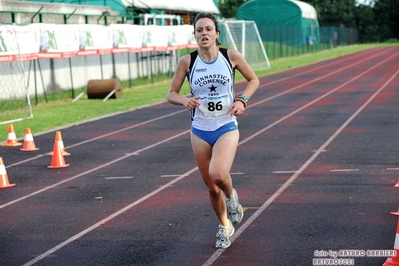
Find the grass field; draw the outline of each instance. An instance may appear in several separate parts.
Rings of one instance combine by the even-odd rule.
[[[85,96],[73,103],[71,98],[50,101],[47,103],[39,103],[33,106],[33,118],[13,123],[17,138],[23,138],[27,127],[31,128],[33,135],[46,131],[53,130],[72,124],[77,124],[85,120],[135,109],[144,106],[165,101],[170,82],[170,78],[166,76],[152,83],[148,80],[148,84],[136,85],[131,88],[123,89],[123,96],[119,99],[110,99],[104,103],[101,99],[89,99]],[[293,57],[278,59],[271,62],[271,69],[255,72],[260,77],[266,76],[289,69],[302,66],[316,62],[375,47],[385,45],[383,44],[362,44],[336,48],[335,49]],[[0,142],[4,142],[7,138],[8,128],[8,124],[0,125]],[[190,90],[186,81],[181,91],[184,94],[188,94]],[[242,81],[243,77],[237,72],[236,78],[236,82]],[[0,121],[5,121],[2,116],[4,114],[0,113]],[[389,46],[394,44],[385,44]]]

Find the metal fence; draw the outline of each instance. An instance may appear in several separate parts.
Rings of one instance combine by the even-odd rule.
[[[353,28],[335,27],[320,27],[316,35],[306,35],[302,33],[306,31],[300,27],[268,26],[270,27],[265,27],[259,28],[259,31],[265,46],[268,56],[270,60],[286,57],[295,56],[307,53],[311,53],[334,48],[338,46],[344,46],[358,43],[358,30]]]

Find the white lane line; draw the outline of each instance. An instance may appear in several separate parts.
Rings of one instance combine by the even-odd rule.
[[[295,173],[298,171],[274,171],[271,173],[280,174]]]
[[[118,158],[102,165],[91,169],[61,181],[49,186],[43,188],[34,192],[14,200],[9,202],[2,205],[0,205],[0,209],[4,208],[8,206],[41,193],[50,189],[58,186],[62,184],[70,181],[90,173],[94,171],[98,170],[123,160],[135,154],[136,153],[132,153]],[[141,149],[135,152],[141,152],[147,150],[164,143],[188,133],[189,133],[189,130],[188,130],[169,138],[159,142],[153,144]]]
[[[342,131],[373,99],[399,74],[399,70],[389,79],[349,118],[346,121],[310,158],[301,166],[299,170],[286,181],[252,216],[251,215],[248,219],[243,225],[236,230],[234,235],[230,238],[232,243],[249,227],[260,214],[264,212],[269,205],[280,195],[285,191],[285,190],[319,155]],[[226,249],[218,249],[202,266],[209,266],[218,259],[225,250]],[[361,76],[389,60],[391,58],[397,56],[397,53],[382,61],[368,70],[352,79],[355,79]]]
[[[323,152],[327,152],[329,150],[322,150],[324,151],[320,151]],[[310,152],[316,152],[318,150],[313,150]]]
[[[179,174],[171,174],[167,175],[161,175],[161,177],[176,177],[181,175]],[[242,175],[246,174],[242,172],[239,172],[235,173],[230,173],[230,175]]]
[[[241,235],[241,234],[247,227],[251,226],[251,223],[277,198],[299,175],[325,148],[358,114],[362,110],[367,106],[372,99],[390,82],[391,78],[364,104],[337,130],[335,134],[328,139],[307,162],[270,197],[235,233],[231,239],[232,242]],[[58,245],[36,257],[36,258],[23,265],[26,266],[32,265],[55,252],[63,247],[76,240],[100,226],[106,222],[129,210],[131,208],[135,206],[179,181],[199,169],[195,167],[181,176],[171,181],[129,205],[112,214],[106,218],[100,221]],[[207,261],[204,265],[210,265],[222,254],[223,250],[219,248]],[[250,137],[238,143],[239,146],[260,134],[255,133]],[[364,74],[388,60],[386,59],[363,73],[363,74],[356,76],[353,80]],[[396,76],[399,70],[393,75]],[[329,95],[331,93],[326,93],[325,96]],[[297,112],[295,111],[290,114],[294,114]],[[317,99],[321,99],[325,97],[320,97]],[[287,119],[290,116],[286,116]],[[337,87],[339,88],[344,85]]]
[[[152,192],[132,203],[112,214],[104,219],[96,223],[84,230],[70,238],[38,256],[32,260],[24,264],[23,266],[29,266],[34,264],[39,261],[55,252],[63,247],[76,240],[88,233],[101,226],[105,223],[120,215],[137,205],[167,188],[194,172],[197,171],[197,168],[194,168],[177,178],[160,187]]]
[[[287,115],[272,123],[268,126],[259,131],[241,142],[242,143],[249,141],[268,130],[276,125],[305,109],[333,93],[367,73],[383,63],[384,63],[393,57],[397,55],[395,54],[380,62],[379,64],[375,65],[367,70],[342,84],[319,97],[312,101],[306,104]],[[262,102],[266,101],[267,99],[252,104],[252,105],[247,107],[249,108]],[[323,149],[322,151],[317,150],[316,152],[321,152],[327,149]],[[303,83],[307,85],[309,83]],[[301,87],[303,85],[301,85],[297,87]]]
[[[161,175],[161,177],[176,177],[181,175],[178,174],[171,174],[167,175]],[[230,173],[230,175],[242,175],[246,173],[238,172],[236,173]]]
[[[107,177],[104,179],[109,180],[124,179],[132,179],[135,177],[131,176],[127,176],[123,177]]]
[[[390,171],[398,171],[399,169],[399,168],[388,168],[385,170]]]
[[[340,68],[335,71],[330,72],[327,74],[318,77],[307,82],[301,84],[290,89],[265,99],[257,102],[255,103],[251,103],[251,105],[247,107],[247,109],[257,105],[261,104],[270,100],[276,98],[303,87],[325,78],[331,76],[344,70],[352,67],[370,59],[377,56],[378,55],[373,55],[369,57],[369,58],[357,61],[354,63],[347,65],[344,67]],[[346,82],[342,85],[331,91],[330,90],[330,94],[342,86],[347,84],[361,76],[365,73],[371,70],[370,68],[369,70],[368,70]],[[321,96],[323,98],[328,95],[325,95]]]
[[[72,148],[78,146],[100,139],[119,133],[128,130],[159,120],[163,119],[170,116],[174,116],[175,115],[187,111],[183,109],[183,110],[178,111],[162,116],[152,119],[127,127],[123,128],[119,130],[113,131],[109,133],[101,135],[97,137],[91,138],[90,139],[67,146],[65,149],[70,148]],[[48,156],[47,152],[44,154],[38,155],[35,157],[28,159],[12,164],[9,165],[5,168],[9,168],[27,162],[40,158],[44,156]],[[134,155],[138,155],[140,151],[137,151],[130,154],[126,154],[127,156]]]
[[[276,83],[302,75],[308,73],[314,73],[316,67],[317,71],[318,70],[329,67],[329,66],[341,63],[341,62],[354,61],[358,61],[353,59],[360,57],[363,58],[365,58],[363,54],[364,53],[355,53],[355,56],[349,58],[345,58],[338,60],[330,62],[331,63],[324,64],[320,67],[316,66],[315,68],[309,69],[305,71],[292,75],[273,81],[260,85],[259,88],[263,88]],[[384,50],[378,53],[379,55],[385,53],[389,52],[388,51]],[[370,58],[374,57],[375,54],[373,53],[374,54],[369,57]],[[372,52],[371,49],[370,52]]]
[[[360,170],[358,169],[334,169],[330,170],[330,172],[355,172]]]

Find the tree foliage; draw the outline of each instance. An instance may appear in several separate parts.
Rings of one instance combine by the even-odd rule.
[[[341,26],[348,27],[355,27],[354,11],[356,2],[356,0],[301,0],[310,4],[317,10],[319,24],[322,26],[333,26],[337,27]]]
[[[398,27],[399,23],[399,5],[398,0],[370,0],[368,5],[357,5],[356,0],[301,0],[314,6],[318,14],[318,18],[320,26],[342,26],[346,27],[357,28],[359,32],[359,38],[360,42],[370,42],[383,41],[392,38],[399,39],[399,31]]]
[[[218,0],[219,6],[219,10],[224,18],[234,18],[236,14],[238,9],[245,1],[246,0]]]
[[[374,12],[372,7],[368,5],[362,5],[358,7],[357,6],[355,17],[356,23],[356,27],[358,30],[360,34],[359,35],[359,41],[362,42],[374,42],[379,41],[379,39],[377,35],[378,31],[378,27],[375,23],[375,17]]]
[[[321,27],[340,27],[357,28],[359,32],[359,42],[370,42],[383,41],[394,38],[399,39],[399,0],[369,0],[369,5],[358,5],[356,0],[300,0],[310,4],[315,8],[318,15],[318,22]],[[218,0],[219,4],[219,9],[223,17],[228,18],[234,18],[238,9],[246,0]],[[269,1],[267,0],[251,0],[254,1]]]
[[[375,23],[377,26],[379,31],[378,34],[382,38],[379,40],[385,40],[390,38],[394,38],[399,39],[399,4],[398,0],[375,0],[375,4],[373,10],[374,11]]]

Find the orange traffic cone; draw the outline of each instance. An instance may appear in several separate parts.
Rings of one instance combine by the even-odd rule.
[[[59,144],[59,146],[61,150],[62,155],[64,156],[68,156],[71,154],[67,152],[66,153],[64,146],[62,138],[61,133],[62,132],[58,131],[57,130],[55,138],[55,142],[58,142]],[[49,155],[53,155],[53,152],[50,152]]]
[[[395,188],[399,188],[399,180],[398,180],[397,184],[394,185]]]
[[[8,175],[7,175],[4,163],[2,157],[0,157],[0,188],[6,188],[14,186],[16,184],[10,184],[9,182]]]
[[[399,220],[397,225],[395,241],[394,246],[395,255],[392,257],[387,259],[385,263],[381,266],[399,266]],[[398,212],[391,212],[392,216],[393,215],[399,216],[399,209]]]
[[[6,143],[3,144],[3,146],[19,146],[23,144],[19,142],[17,142],[16,135],[14,131],[14,129],[13,124],[9,124],[8,127],[8,132],[7,139]]]
[[[53,152],[52,161],[50,166],[46,166],[49,168],[64,168],[69,166],[69,164],[66,164],[58,141],[55,141],[54,143],[54,147]]]
[[[28,127],[27,129],[26,127],[24,140],[23,147],[19,149],[21,150],[24,151],[35,151],[40,149],[38,148],[36,148],[31,131],[32,130]]]

